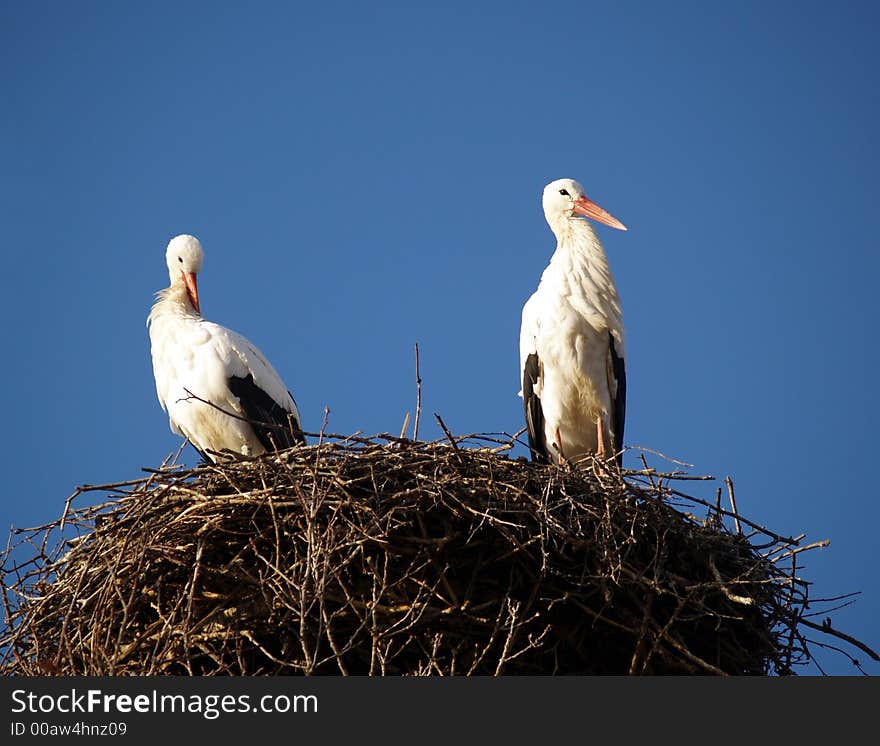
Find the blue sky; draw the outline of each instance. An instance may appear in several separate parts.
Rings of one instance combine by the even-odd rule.
[[[591,197],[629,226],[627,234],[599,227],[623,302],[628,354],[627,445],[651,448],[691,463],[695,473],[733,477],[741,513],[781,533],[831,540],[829,548],[803,555],[815,597],[862,591],[855,605],[834,614],[835,625],[880,648],[880,587],[873,565],[880,506],[872,490],[876,467],[878,271],[878,9],[873,3],[748,2],[738,3],[320,3],[0,3],[0,64],[2,87],[0,207],[9,280],[2,295],[6,430],[0,528],[53,520],[76,485],[131,478],[160,462],[179,445],[155,396],[145,321],[155,291],[168,284],[163,252],[170,236],[187,231],[200,237],[207,255],[199,284],[203,314],[244,334],[264,350],[296,396],[307,429],[318,430],[326,406],[331,432],[397,432],[415,402],[413,344],[421,344],[422,437],[440,435],[430,413],[439,412],[454,433],[518,430],[522,425],[518,362],[519,314],[555,247],[539,205],[543,185],[558,177],[575,177]],[[818,653],[830,673],[856,673],[842,657]],[[695,494],[712,500],[714,484],[696,484]]]

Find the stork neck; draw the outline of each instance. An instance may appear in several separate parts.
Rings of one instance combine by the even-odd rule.
[[[157,302],[153,305],[150,315],[150,319],[165,315],[200,319],[201,315],[194,308],[190,300],[185,287],[182,282],[177,282],[157,294]]]
[[[586,269],[591,266],[597,266],[607,270],[607,258],[601,243],[590,223],[585,219],[571,217],[562,220],[552,227],[557,239],[557,248],[551,261],[564,264],[573,269]]]
[[[621,329],[622,312],[620,301],[604,250],[592,227],[587,221],[575,218],[564,221],[553,228],[558,241],[556,250],[542,276],[541,285],[547,288],[553,298],[562,299],[592,319],[597,312],[612,328]]]

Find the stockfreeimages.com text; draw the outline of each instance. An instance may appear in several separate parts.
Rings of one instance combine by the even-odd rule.
[[[231,695],[201,694],[160,694],[156,691],[134,695],[106,693],[99,689],[78,690],[74,688],[63,694],[38,694],[19,688],[12,692],[12,713],[31,713],[36,714],[59,713],[65,714],[86,713],[120,714],[139,713],[197,713],[210,720],[218,718],[221,714],[244,713],[317,713],[318,700],[316,695],[285,695],[269,694],[253,698],[247,694]]]

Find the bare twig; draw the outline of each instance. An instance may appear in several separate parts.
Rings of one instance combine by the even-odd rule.
[[[835,629],[831,625],[830,620],[820,625],[801,617],[799,623],[810,628],[833,636],[843,640],[869,655],[874,661],[880,661],[880,655],[865,644],[851,636]]]
[[[283,425],[276,422],[266,422],[253,419],[225,409],[217,404],[192,393],[189,389],[183,388],[187,395],[177,400],[178,402],[185,401],[196,401],[205,404],[227,416],[237,420],[249,423],[252,427],[258,427],[276,431],[291,431],[290,420],[288,416],[288,424]],[[221,455],[230,455],[225,453]]]
[[[434,414],[444,433],[454,450],[456,455],[461,463],[461,451],[455,439],[452,435],[443,421],[439,414],[435,413]]]
[[[419,346],[417,342],[415,344],[415,369],[416,375],[417,397],[414,424],[414,429],[413,440],[418,440],[418,436],[421,407],[421,384],[422,382],[420,374],[420,361]]]
[[[737,533],[742,536],[742,530],[737,508],[735,498],[733,483],[729,475],[725,477],[725,481],[728,491],[729,499],[731,504],[734,521]]]

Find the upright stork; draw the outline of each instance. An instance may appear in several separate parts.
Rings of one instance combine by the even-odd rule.
[[[304,443],[299,412],[292,396],[280,377],[259,349],[240,334],[202,318],[196,279],[203,261],[203,248],[196,237],[184,234],[174,237],[167,246],[166,257],[171,286],[160,291],[148,317],[152,362],[158,398],[163,409],[168,411],[170,430],[185,437],[207,460],[216,461],[224,449],[247,457]]]
[[[620,301],[602,245],[589,222],[579,216],[584,216],[624,231],[627,227],[585,196],[583,186],[571,179],[559,179],[548,184],[543,191],[543,211],[558,244],[536,290],[523,307],[520,340],[521,378],[527,432],[534,461],[573,462],[591,452],[604,459],[616,454],[618,466],[622,461],[626,393],[625,338]]]

